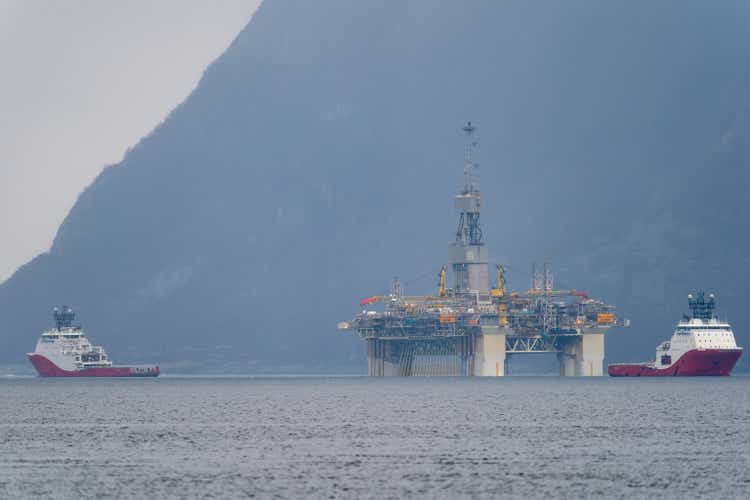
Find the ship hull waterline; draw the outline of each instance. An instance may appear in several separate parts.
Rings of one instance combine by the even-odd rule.
[[[742,348],[738,349],[694,349],[685,353],[673,364],[664,368],[656,368],[649,364],[613,364],[608,366],[608,374],[613,377],[636,377],[659,376],[729,376],[737,361],[742,353]]]
[[[120,366],[98,367],[93,367],[80,370],[64,370],[48,359],[44,356],[39,354],[29,353],[27,357],[36,370],[40,377],[118,377],[122,378],[129,377],[157,377],[160,373],[159,366],[139,367]]]

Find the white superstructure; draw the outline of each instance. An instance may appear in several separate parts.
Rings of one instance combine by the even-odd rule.
[[[657,347],[655,365],[658,369],[670,366],[684,354],[693,350],[734,350],[738,349],[732,329],[729,323],[721,321],[714,317],[707,319],[694,318],[684,319],[678,323],[670,340],[662,343]]]
[[[35,351],[30,354],[37,354],[43,356],[63,370],[78,371],[88,368],[112,367],[112,363],[108,358],[106,351],[101,347],[92,345],[81,327],[72,325],[74,315],[71,309],[64,306],[62,310],[55,308],[56,327],[43,331],[36,345]]]
[[[79,370],[94,367],[108,367],[113,365],[102,347],[91,345],[84,331],[79,328],[71,327],[72,328],[56,329],[44,331],[37,343],[34,354],[39,354],[44,356],[60,368],[64,370]]]

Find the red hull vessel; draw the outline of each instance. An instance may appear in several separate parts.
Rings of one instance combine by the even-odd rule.
[[[160,370],[158,366],[139,367],[117,366],[84,368],[80,370],[65,370],[60,368],[44,356],[37,354],[27,354],[28,358],[41,377],[155,377],[160,374]]]
[[[653,362],[636,364],[613,364],[608,367],[609,375],[615,377],[675,376],[729,376],[744,349],[737,346],[732,328],[728,322],[719,320],[714,314],[715,299],[712,293],[707,298],[702,291],[695,295],[688,295],[688,299],[691,315],[686,315],[678,323],[670,340],[661,343],[656,350],[656,358]]]
[[[73,325],[75,315],[70,307],[62,306],[62,308],[54,308],[55,327],[42,332],[34,352],[28,353],[27,357],[41,377],[157,377],[160,373],[159,366],[115,366],[109,358],[105,350],[100,346],[92,345],[82,327]]]
[[[608,370],[609,375],[615,377],[668,376],[728,376],[742,353],[742,349],[732,350],[719,349],[717,350],[693,350],[684,354],[671,366],[664,368],[658,368],[649,364],[617,364],[609,365]]]

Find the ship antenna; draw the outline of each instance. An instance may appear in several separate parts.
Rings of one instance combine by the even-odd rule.
[[[75,319],[75,314],[71,308],[65,305],[59,308],[54,306],[53,313],[57,330],[61,330],[67,328],[73,328],[73,322]]]

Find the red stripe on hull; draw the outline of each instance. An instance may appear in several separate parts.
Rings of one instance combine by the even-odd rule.
[[[118,367],[120,366],[87,368],[82,370],[72,371],[62,369],[44,356],[37,354],[28,354],[27,356],[41,377],[155,377],[160,374],[160,370],[158,366],[142,368],[130,367]]]
[[[742,353],[742,349],[710,349],[706,350],[692,350],[685,353],[674,363],[668,367],[659,369],[647,364],[618,364],[609,365],[608,370],[609,375],[614,377],[665,376],[728,376]]]

